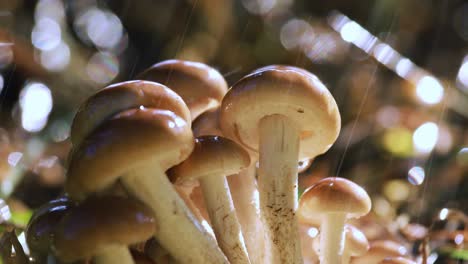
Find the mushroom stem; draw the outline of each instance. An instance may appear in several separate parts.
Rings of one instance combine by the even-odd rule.
[[[128,248],[129,247],[118,245],[114,245],[107,248],[102,252],[94,257],[94,260],[96,264],[111,264],[115,263],[128,264],[133,264],[135,263]]]
[[[299,152],[299,144],[300,132],[296,124],[283,115],[276,114],[262,118],[259,125],[259,181],[260,203],[271,244],[271,263],[302,263],[301,249],[298,228],[298,224],[295,213],[297,208],[297,168]]]
[[[321,264],[340,264],[342,260],[341,257],[343,251],[344,245],[344,228],[346,216],[342,213],[331,213],[323,215],[321,224],[320,245]]]
[[[344,251],[342,255],[342,264],[349,264],[350,262],[351,257],[351,253],[346,251]]]
[[[174,185],[174,187],[177,192],[186,205],[191,211],[196,218],[203,226],[209,234],[215,237],[215,236],[214,232],[209,224],[203,225],[203,221],[207,221],[200,211],[199,209],[192,199],[190,198],[191,190],[187,190],[187,187],[185,187],[178,185]]]
[[[252,263],[258,264],[265,263],[265,255],[266,251],[265,242],[265,233],[261,218],[258,197],[258,193],[255,176],[256,170],[256,162],[252,162],[250,166],[240,172],[238,175],[228,178],[235,209],[241,228],[249,257]]]
[[[214,229],[218,244],[226,255],[231,264],[245,264],[250,263],[247,251],[245,245],[239,222],[236,215],[229,187],[226,177],[220,177],[220,175],[215,174],[211,175],[207,175],[199,179],[203,192],[207,209]]]
[[[158,228],[155,237],[162,246],[178,261],[182,263],[228,263],[226,258],[223,253],[216,244],[214,239],[196,219],[181,199],[168,179],[164,171],[156,165],[153,164],[149,166],[143,166],[135,169],[122,178],[123,183],[131,193],[149,206],[154,211]]]

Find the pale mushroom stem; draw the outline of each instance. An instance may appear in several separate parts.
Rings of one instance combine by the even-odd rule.
[[[320,239],[320,246],[321,264],[340,264],[342,260],[341,256],[343,251],[344,245],[344,237],[345,214],[341,213],[329,213],[322,216],[321,228]]]
[[[245,245],[239,222],[236,215],[229,187],[226,177],[214,174],[212,175],[207,175],[199,179],[203,191],[205,202],[218,243],[219,246],[226,255],[231,264],[246,264],[250,263],[247,251]]]
[[[207,219],[205,219],[197,206],[190,197],[190,191],[186,190],[186,187],[182,187],[178,185],[174,185],[174,187],[177,192],[186,205],[191,211],[196,218],[200,223],[203,223],[203,221],[207,221]],[[205,225],[202,224],[208,233],[214,237],[216,237],[215,236],[214,232],[209,224]]]
[[[296,124],[290,121],[290,119],[282,115],[270,115],[261,120],[259,126],[259,181],[260,203],[271,245],[271,263],[303,263],[301,252],[300,240],[296,215],[297,203],[297,168],[299,152],[299,142],[300,132]]]
[[[196,219],[179,196],[170,182],[162,169],[153,164],[135,169],[122,178],[123,183],[132,194],[150,207],[154,211],[158,230],[154,236],[162,246],[178,261],[182,263],[228,263],[226,258],[223,253],[216,244],[216,241]]]
[[[252,263],[259,264],[265,263],[265,258],[266,251],[264,226],[262,222],[260,213],[259,196],[255,177],[256,171],[256,162],[252,162],[252,164],[247,168],[243,170],[237,175],[228,178],[235,209],[241,228],[249,257]]]
[[[133,264],[135,263],[127,246],[115,245],[114,246],[110,246],[107,248],[102,252],[94,257],[94,260],[96,264],[112,264],[116,263],[127,264]]]
[[[351,255],[350,252],[344,251],[342,255],[342,264],[349,264],[350,262]]]

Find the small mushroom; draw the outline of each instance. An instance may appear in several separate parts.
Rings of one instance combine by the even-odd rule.
[[[348,218],[358,218],[368,213],[371,208],[371,200],[365,190],[348,179],[332,177],[323,179],[318,182],[306,190],[303,194],[300,200],[300,207],[304,214],[311,215],[315,214],[321,218],[320,232],[320,252],[322,264],[329,264],[340,263],[343,252],[344,241],[344,227],[345,223]]]
[[[50,252],[54,234],[54,230],[58,223],[67,212],[73,207],[73,203],[68,198],[64,196],[48,202],[36,210],[30,220],[26,228],[26,240],[32,256],[35,259],[40,262],[47,258]]]
[[[195,144],[191,130],[186,121],[170,111],[147,108],[141,108],[123,111],[112,118],[104,121],[73,151],[70,158],[66,188],[72,198],[79,199],[110,186],[119,179],[130,193],[152,208],[156,218],[156,222],[160,230],[154,235],[159,243],[170,252],[172,256],[181,262],[204,263],[226,263],[226,258],[213,239],[193,216],[174,189],[165,172],[169,168],[183,161],[191,152]]]
[[[227,90],[227,85],[225,80],[221,74],[216,70],[203,63],[173,59],[160,62],[152,66],[137,76],[139,79],[157,82],[167,86],[181,96],[190,110],[192,121],[205,111],[218,107]]]
[[[190,156],[182,163],[172,168],[168,173],[174,182],[192,180],[199,180],[201,186],[204,194],[205,202],[218,243],[220,247],[226,255],[230,263],[250,263],[245,246],[243,237],[235,211],[226,177],[227,176],[238,173],[250,163],[249,154],[238,145],[232,141],[218,136],[204,136],[196,138],[195,149]]]
[[[393,241],[389,240],[381,240],[377,241],[371,242],[370,247],[368,251],[365,255],[358,257],[352,259],[351,264],[378,264],[386,258],[391,257],[399,257],[406,256],[407,252],[406,248],[402,245]]]
[[[230,187],[231,194],[238,219],[241,227],[249,257],[252,263],[264,263],[266,251],[265,244],[265,236],[263,224],[259,210],[258,191],[256,177],[256,164],[258,157],[253,153],[249,151],[251,161],[248,167],[244,169],[235,177],[228,177],[228,183]],[[218,109],[205,112],[193,121],[192,128],[195,137],[201,136],[210,135],[224,136],[219,125],[219,107]]]
[[[114,196],[103,196],[101,197],[91,197],[87,199],[79,205],[71,209],[67,213],[60,221],[55,231],[54,243],[52,248],[57,257],[63,261],[70,262],[92,257],[94,257],[97,264],[104,263],[108,264],[113,263],[134,263],[127,246],[136,243],[146,240],[154,234],[156,230],[156,226],[154,215],[150,209],[142,203],[136,200]]]
[[[347,224],[345,227],[345,240],[342,258],[342,264],[349,264],[351,257],[354,257],[364,255],[368,251],[369,247],[369,243],[366,237],[360,230],[355,227],[351,225]]]
[[[340,117],[336,103],[329,91],[316,76],[304,70],[293,67],[277,67],[273,66],[256,71],[242,79],[232,86],[224,98],[220,112],[220,125],[225,136],[235,141],[251,151],[259,153],[259,160],[258,179],[260,198],[260,204],[271,246],[271,263],[302,263],[301,251],[297,220],[295,214],[297,207],[297,169],[298,161],[303,158],[312,158],[327,151],[337,137],[340,129]]]

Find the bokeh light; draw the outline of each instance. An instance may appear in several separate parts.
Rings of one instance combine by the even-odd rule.
[[[21,116],[21,123],[23,127],[26,131],[32,132],[36,132],[40,131],[44,128],[46,124],[53,105],[52,96],[50,89],[44,84],[35,82],[32,82],[25,86],[22,91],[20,96]]]
[[[425,172],[423,168],[418,166],[414,166],[416,167],[412,167],[408,172],[408,180],[411,184],[416,185],[420,185],[424,182],[425,176]]]
[[[31,34],[31,39],[33,44],[36,48],[40,50],[47,51],[51,50],[57,47],[61,42],[61,32],[60,25],[55,21],[49,18],[41,18],[35,25]]]
[[[309,39],[314,38],[314,33],[313,29],[308,22],[300,19],[291,19],[286,23],[282,26],[280,34],[280,40],[282,44],[286,49],[290,50],[295,49],[302,48],[306,47]]]
[[[428,122],[423,124],[416,129],[413,134],[413,144],[417,152],[424,154],[430,153],[434,148],[437,142],[439,133],[439,128],[434,122]]]
[[[0,94],[2,92],[4,85],[4,80],[3,75],[0,74]]]
[[[416,86],[416,93],[419,99],[423,102],[427,104],[431,105],[439,103],[443,99],[444,93],[444,89],[440,82],[435,78],[431,76],[423,76],[418,82]]]
[[[9,165],[13,167],[16,167],[19,162],[22,158],[23,157],[23,153],[14,151],[16,152],[11,152],[8,156],[7,160]]]
[[[275,6],[277,4],[277,0],[242,0],[242,3],[244,7],[245,8],[250,12],[256,14],[262,15],[266,14],[272,10]]]
[[[460,68],[457,75],[457,80],[460,84],[462,89],[468,92],[468,54],[464,59]]]
[[[409,186],[405,181],[399,180],[393,180],[386,182],[383,188],[383,192],[384,194],[390,201],[395,202],[401,202],[407,200],[410,194],[410,190]]]
[[[95,82],[101,84],[106,84],[113,80],[118,74],[119,70],[119,62],[116,56],[110,53],[106,52],[96,52],[90,59],[87,65],[86,70],[89,77]]]
[[[69,65],[71,56],[69,47],[65,42],[61,42],[58,46],[50,50],[45,51],[41,52],[40,57],[40,61],[43,66],[50,71],[56,72],[57,71],[61,71],[65,69]]]
[[[414,67],[414,64],[409,59],[405,58],[401,58],[397,63],[395,68],[398,75],[403,78],[407,78],[408,76],[408,75]]]

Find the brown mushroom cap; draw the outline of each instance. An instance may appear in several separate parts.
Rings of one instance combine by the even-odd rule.
[[[400,244],[390,240],[380,240],[378,241],[371,242],[368,252],[364,255],[353,259],[351,263],[354,264],[363,264],[378,263],[384,259],[390,257],[395,257],[404,256],[407,252],[406,248]]]
[[[219,108],[213,110],[207,111],[202,114],[195,119],[192,124],[192,129],[195,137],[210,135],[223,136],[221,129],[220,130],[218,119],[219,121]]]
[[[168,111],[142,108],[129,110],[122,112],[113,118],[105,121],[99,126],[71,154],[66,185],[66,190],[74,199],[78,199],[90,193],[106,188],[116,181],[119,177],[132,169],[145,164],[156,162],[165,170],[179,163],[191,153],[194,144],[193,136],[189,126],[183,119]]]
[[[415,264],[417,263],[409,259],[401,257],[394,257],[392,258],[386,258],[379,263],[380,264]]]
[[[305,217],[308,215],[313,215],[325,213],[344,213],[349,214],[349,217],[356,218],[367,214],[371,208],[371,202],[370,198],[364,189],[352,181],[343,178],[333,177],[322,179],[305,191],[300,199],[299,204],[300,209]]]
[[[158,82],[166,85],[182,97],[190,110],[193,120],[202,113],[210,109],[218,107],[223,97],[227,91],[227,85],[222,75],[216,70],[203,63],[179,60],[168,60],[155,64],[136,77],[140,79]]]
[[[97,254],[110,245],[127,245],[147,240],[155,233],[156,229],[154,216],[150,208],[136,200],[125,198],[114,196],[116,197],[91,197],[78,206],[70,210],[62,219],[57,227],[53,249],[58,258],[64,261],[74,261],[79,259],[91,257]]]
[[[57,199],[50,201],[37,209],[31,218],[26,228],[26,239],[28,246],[33,254],[35,253],[40,254],[46,254],[50,251],[50,247],[52,242],[54,229],[63,216],[75,205],[66,197],[62,197]]]
[[[224,98],[220,111],[220,126],[225,136],[238,142],[245,147],[254,151],[258,150],[259,134],[258,130],[260,120],[264,117],[276,114],[287,116],[300,128],[300,158],[313,157],[325,152],[337,138],[340,128],[340,115],[335,101],[329,91],[317,77],[303,69],[295,70],[295,67],[276,67],[272,66],[255,71],[234,84]]]
[[[173,91],[162,84],[146,81],[128,81],[111,85],[99,91],[87,99],[80,107],[74,118],[71,130],[71,140],[75,145],[79,143],[104,120],[111,117],[119,112],[133,108],[145,107],[171,111],[185,120],[189,123],[191,123],[190,114],[182,98]]]
[[[369,247],[369,243],[366,237],[360,230],[355,227],[351,225],[347,224],[345,227],[345,247],[349,251],[351,256],[359,256],[364,254],[368,251]]]
[[[172,181],[176,183],[196,180],[204,176],[216,174],[225,177],[237,173],[241,170],[249,165],[250,161],[249,154],[244,149],[234,142],[225,138],[217,136],[204,136],[196,138],[195,147],[190,156],[182,163],[172,168],[168,173]]]

